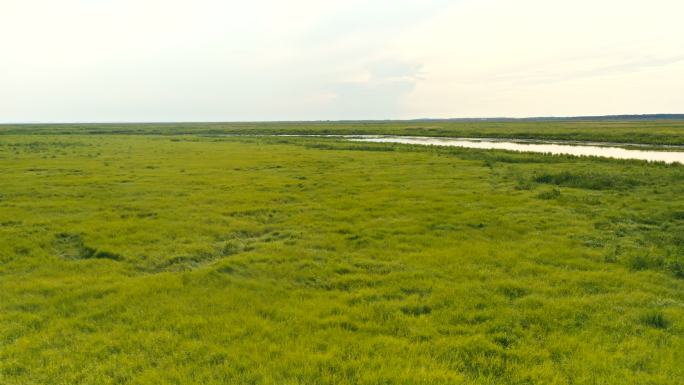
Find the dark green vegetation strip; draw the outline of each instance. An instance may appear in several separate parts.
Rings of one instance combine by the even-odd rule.
[[[0,384],[684,384],[684,166],[469,150],[290,138],[212,138],[148,136],[0,136]]]
[[[504,138],[549,140],[592,141],[601,142],[638,143],[657,145],[684,145],[684,121],[671,119],[650,120],[635,119],[631,120],[570,120],[548,121],[523,120],[519,121],[399,121],[339,122],[207,123],[164,123],[126,124],[46,124],[0,125],[0,134],[94,134],[98,135],[125,134],[149,135],[153,134],[170,135],[281,134],[382,134],[428,136]]]

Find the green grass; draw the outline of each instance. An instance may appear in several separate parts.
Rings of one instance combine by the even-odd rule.
[[[621,189],[633,187],[639,183],[634,179],[629,179],[615,173],[602,173],[590,172],[580,173],[568,171],[564,171],[556,174],[548,173],[544,173],[535,177],[534,181],[538,183],[553,184],[558,186],[571,187],[585,189],[599,190],[620,188]]]
[[[123,135],[6,135],[0,136],[0,384],[680,384],[684,382],[684,234],[684,166],[464,149],[357,143],[325,139]]]
[[[473,137],[584,141],[649,144],[654,145],[684,145],[684,121],[680,120],[661,119],[659,120],[625,120],[575,121],[571,120],[549,121],[388,121],[309,122],[203,123],[87,124],[44,124],[0,125],[0,135],[11,135],[32,133],[45,134],[126,134],[147,135],[151,134],[174,135],[274,134],[384,134],[430,136]]]

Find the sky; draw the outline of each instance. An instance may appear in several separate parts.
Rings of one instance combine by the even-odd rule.
[[[261,0],[0,0],[0,122],[255,121],[557,116],[662,113],[684,113],[684,1],[676,0]]]

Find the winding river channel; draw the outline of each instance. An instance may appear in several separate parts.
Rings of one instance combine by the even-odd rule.
[[[419,145],[448,146],[483,149],[492,149],[551,154],[583,156],[592,156],[621,159],[632,159],[659,162],[684,164],[684,146],[662,146],[666,151],[657,150],[658,146],[642,146],[642,149],[637,148],[641,145],[625,145],[627,148],[613,144],[549,141],[534,141],[512,140],[458,138],[417,137],[408,136],[345,136],[348,140],[364,142],[383,143],[397,143]]]

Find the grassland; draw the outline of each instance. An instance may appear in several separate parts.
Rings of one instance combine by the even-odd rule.
[[[549,140],[567,140],[664,145],[684,145],[684,121],[671,119],[649,120],[624,120],[592,120],[545,121],[530,120],[510,121],[363,121],[329,122],[211,123],[157,123],[135,124],[64,124],[0,125],[0,135],[33,133],[42,134],[80,134],[189,135],[258,134],[379,134],[433,136],[507,138]]]
[[[155,128],[127,128],[138,135],[112,135],[113,129],[85,136],[84,128],[34,129],[18,134],[11,128],[0,129],[0,250],[0,384],[684,384],[684,176],[684,166],[461,149],[357,143],[321,138],[205,137],[194,135],[149,135]],[[633,141],[635,132],[648,143],[684,143],[681,123],[667,123],[651,129],[569,130],[550,127],[545,135],[587,138],[609,132],[602,139]],[[524,132],[525,128],[506,126],[506,133]]]

